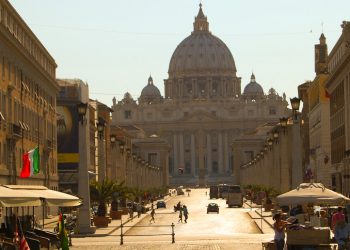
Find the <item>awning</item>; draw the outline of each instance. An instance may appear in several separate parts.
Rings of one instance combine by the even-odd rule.
[[[26,192],[21,192],[18,190],[14,190],[10,188],[4,186],[0,186],[0,206],[3,207],[12,207],[33,206],[41,206],[41,202],[40,198],[36,195]]]
[[[292,205],[313,203],[314,204],[326,204],[324,205],[332,204],[336,205],[338,204],[349,203],[350,199],[339,193],[333,191],[324,187],[324,185],[320,183],[302,183],[295,189],[280,195],[276,197],[276,200],[279,205]]]
[[[4,187],[7,187],[13,191],[14,191],[34,196],[44,201],[47,206],[71,207],[77,206],[81,205],[81,201],[78,197],[61,192],[57,191],[51,190],[44,186],[19,185],[7,185]]]

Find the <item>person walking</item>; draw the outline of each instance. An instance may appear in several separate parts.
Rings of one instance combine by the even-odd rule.
[[[153,207],[150,214],[151,216],[150,223],[153,221],[155,224],[155,218],[154,217],[155,213],[155,209]]]
[[[332,216],[331,224],[333,232],[334,232],[336,226],[338,222],[339,222],[345,221],[345,216],[343,212],[343,208],[342,207],[338,207],[337,209],[337,213],[336,211]]]
[[[137,205],[137,214],[138,218],[140,218],[142,211],[142,206],[139,202]]]
[[[182,224],[183,213],[183,210],[181,206],[180,205],[179,212],[179,218],[178,223],[181,221]]]
[[[274,231],[275,233],[274,237],[274,241],[276,245],[276,250],[282,250],[284,249],[285,241],[285,233],[284,231],[288,223],[288,222],[281,219],[281,214],[278,213],[273,216],[273,220],[276,222],[273,225]]]
[[[189,214],[188,211],[187,207],[184,205],[183,206],[183,213],[185,220],[184,218],[185,223],[187,223],[188,215]]]
[[[133,208],[134,207],[130,206],[129,211],[129,216],[131,220],[132,222],[133,220],[133,215],[134,213]]]

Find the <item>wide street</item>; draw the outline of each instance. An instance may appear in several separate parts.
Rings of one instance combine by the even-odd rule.
[[[248,208],[228,208],[223,199],[215,199],[209,200],[209,191],[207,197],[205,194],[205,189],[192,189],[189,197],[186,195],[174,196],[167,200],[167,208],[162,208],[156,209],[155,222],[149,223],[150,216],[147,216],[138,223],[127,231],[126,235],[144,235],[142,236],[126,236],[124,239],[124,245],[120,247],[120,231],[116,230],[112,235],[104,237],[99,237],[73,238],[73,249],[82,249],[88,246],[94,249],[195,249],[261,249],[261,242],[271,239],[272,235],[261,234],[259,230],[251,219],[247,213]],[[174,212],[173,207],[178,201],[187,206],[189,213],[188,223],[182,222],[178,222],[178,213]],[[220,214],[212,213],[207,214],[206,207],[209,202],[215,202],[220,205]],[[171,234],[171,223],[175,224],[175,244],[171,244],[171,235],[158,235],[160,234]]]

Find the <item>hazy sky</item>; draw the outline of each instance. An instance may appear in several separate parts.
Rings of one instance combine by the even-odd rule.
[[[151,72],[156,85],[164,96],[163,79],[169,77],[167,73],[170,59],[177,45],[192,32],[194,16],[198,13],[199,0],[123,0],[9,0],[12,4],[54,58],[58,65],[57,78],[78,78],[88,82],[90,89],[90,97],[111,106],[113,95],[120,101],[126,91],[130,92],[134,99],[138,98]],[[287,97],[297,96],[297,86],[305,81],[314,79],[314,46],[318,41],[323,28],[330,52],[341,33],[340,23],[344,20],[350,20],[350,0],[203,0],[203,9],[208,18],[210,31],[223,40],[231,51],[235,60],[238,76],[242,78],[242,90],[249,81],[252,70],[266,93],[272,86],[280,94],[286,91]]]

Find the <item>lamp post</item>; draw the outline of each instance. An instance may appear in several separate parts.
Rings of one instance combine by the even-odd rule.
[[[303,172],[302,163],[302,154],[301,149],[302,147],[300,131],[299,117],[298,112],[300,105],[300,99],[296,97],[290,99],[291,104],[293,112],[292,138],[292,150],[293,148],[292,157],[292,161],[291,168],[292,166],[291,177],[291,188],[296,188],[302,181]]]
[[[98,182],[102,183],[106,177],[106,170],[105,151],[104,131],[105,129],[105,122],[102,118],[98,118],[98,123],[97,121],[96,125],[98,136],[98,143],[97,147],[98,151]]]
[[[299,109],[300,105],[300,99],[296,97],[292,98],[290,100],[293,112],[294,120],[297,120],[297,113]]]
[[[84,122],[85,119],[86,121],[86,117],[85,117],[87,109],[87,103],[82,103],[82,102],[78,104],[77,103],[77,108],[79,119],[79,120],[81,123],[82,125]]]
[[[79,209],[78,217],[78,221],[76,229],[77,233],[82,234],[90,234],[95,232],[96,228],[91,226],[90,220],[90,196],[89,181],[88,166],[90,163],[90,150],[89,145],[90,141],[89,122],[83,122],[85,121],[89,121],[89,112],[87,112],[88,103],[78,103],[77,108],[80,122],[79,129],[79,156],[78,179],[78,195],[82,198],[83,202],[82,206]]]
[[[284,135],[287,127],[288,119],[284,117],[280,118],[280,125],[283,130],[283,133]]]

